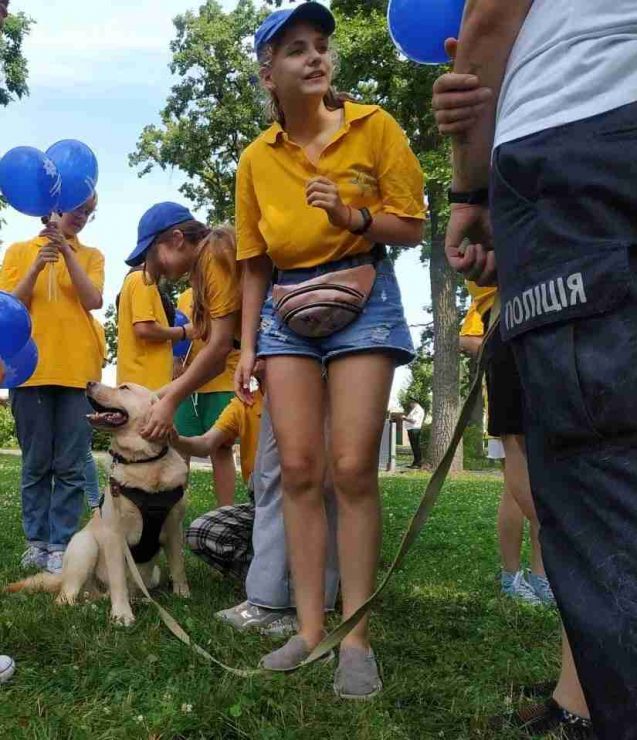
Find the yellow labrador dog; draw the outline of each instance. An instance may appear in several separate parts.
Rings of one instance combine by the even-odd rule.
[[[165,552],[175,594],[188,598],[189,590],[185,574],[183,548],[183,522],[186,506],[184,491],[187,482],[188,466],[179,454],[171,448],[145,441],[140,434],[147,413],[155,397],[149,390],[131,383],[112,388],[96,383],[89,383],[86,394],[95,412],[87,417],[93,427],[110,431],[112,437],[111,448],[112,468],[101,511],[96,511],[89,523],[73,537],[64,555],[62,572],[58,575],[42,573],[8,586],[9,591],[46,591],[58,593],[58,604],[74,604],[82,592],[94,593],[104,586],[109,590],[112,607],[112,616],[118,623],[129,625],[135,622],[129,598],[129,588],[136,588],[127,576],[123,542],[124,537],[130,548],[146,586],[150,589],[159,583],[159,569],[154,562],[160,546]]]

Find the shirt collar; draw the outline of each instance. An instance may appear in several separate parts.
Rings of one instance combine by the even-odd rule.
[[[344,106],[345,120],[343,129],[345,131],[349,130],[351,123],[368,117],[380,109],[378,105],[364,105],[345,101]],[[275,122],[264,132],[263,137],[266,143],[272,145],[276,144],[280,140],[281,136],[285,136],[285,132],[280,123]]]

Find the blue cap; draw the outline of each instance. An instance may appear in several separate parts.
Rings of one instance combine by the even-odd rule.
[[[317,2],[304,2],[295,8],[277,11],[269,14],[255,33],[255,48],[259,59],[264,47],[267,44],[292,21],[305,21],[318,25],[329,37],[334,33],[336,25],[334,17],[328,8]]]
[[[143,214],[138,226],[138,238],[136,247],[125,261],[127,265],[134,267],[144,263],[146,253],[154,240],[159,234],[173,226],[195,219],[187,207],[171,202],[163,202],[154,205]]]

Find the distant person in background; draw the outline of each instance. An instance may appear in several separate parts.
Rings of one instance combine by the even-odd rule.
[[[89,408],[85,393],[86,384],[94,374],[95,358],[100,352],[90,311],[101,308],[104,277],[104,258],[98,250],[81,244],[77,236],[91,218],[97,205],[95,196],[79,207],[48,224],[37,238],[8,247],[0,273],[0,289],[13,293],[28,308],[33,324],[33,338],[39,352],[39,362],[33,375],[24,385],[10,392],[10,400],[22,456],[22,496],[23,524],[28,546],[22,560],[23,567],[45,568],[53,574],[61,571],[64,550],[78,526],[83,506],[86,464],[92,433],[86,418]],[[49,270],[54,275],[54,290],[49,293]]]
[[[407,467],[417,469],[422,468],[422,453],[420,441],[421,431],[425,416],[424,409],[413,399],[409,399],[408,412],[403,421],[404,427],[407,431],[409,440],[413,455],[413,462]]]

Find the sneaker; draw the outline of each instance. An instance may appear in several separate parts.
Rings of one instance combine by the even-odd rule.
[[[542,736],[556,731],[563,740],[595,740],[595,734],[590,720],[579,716],[565,710],[553,699],[549,697],[545,702],[522,708],[507,716],[492,718],[489,723],[491,729],[498,730],[516,728],[522,731],[525,736],[532,737]]]
[[[15,661],[11,657],[4,655],[0,655],[0,684],[8,682],[11,678],[15,672],[16,668]]]
[[[31,568],[46,569],[47,565],[48,553],[46,549],[36,545],[29,545],[27,549],[23,554],[21,558],[21,567],[27,569]]]
[[[503,594],[508,597],[532,605],[536,606],[542,603],[529,584],[525,579],[522,570],[515,573],[502,571],[501,580],[501,589]]]
[[[372,648],[366,649],[342,646],[340,650],[339,664],[335,674],[334,691],[339,698],[353,700],[369,700],[382,690],[382,682],[379,675],[378,668]]]
[[[219,620],[227,622],[237,630],[242,631],[254,629],[266,635],[283,636],[294,634],[299,630],[294,609],[268,609],[254,605],[247,601],[237,605],[237,606],[217,612],[214,616]]]
[[[545,576],[529,572],[526,579],[528,584],[543,604],[550,606],[556,606],[556,600],[549,582]]]
[[[48,556],[46,566],[46,570],[50,573],[56,575],[60,574],[62,572],[64,552],[62,551],[53,551],[48,553]]]

